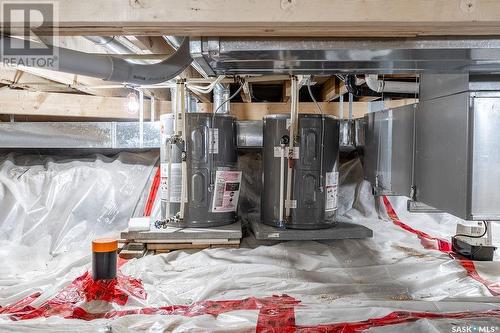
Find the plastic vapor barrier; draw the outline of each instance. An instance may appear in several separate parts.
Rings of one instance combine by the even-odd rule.
[[[458,220],[447,215],[413,214],[406,212],[404,198],[374,199],[358,159],[340,165],[338,219],[362,224],[375,231],[372,239],[323,242],[306,242],[260,243],[248,235],[239,249],[208,249],[200,251],[178,251],[121,262],[117,279],[110,282],[92,282],[88,272],[90,265],[86,239],[93,230],[117,231],[126,224],[120,219],[127,211],[130,215],[155,161],[144,156],[124,154],[112,160],[100,157],[92,161],[51,162],[23,173],[24,161],[11,157],[0,164],[1,184],[1,237],[0,252],[4,261],[0,275],[0,332],[251,332],[453,332],[457,327],[498,328],[500,320],[500,305],[495,297],[500,285],[500,265],[498,254],[495,262],[470,262],[451,256],[444,246]],[[246,212],[254,214],[259,198],[253,189],[241,193]],[[109,202],[117,206],[107,225],[100,218]],[[244,156],[249,169],[261,163],[249,154]],[[125,162],[128,158],[140,163],[139,167]],[[500,237],[497,229],[493,241],[499,245]],[[247,178],[244,185],[251,186],[252,180]]]

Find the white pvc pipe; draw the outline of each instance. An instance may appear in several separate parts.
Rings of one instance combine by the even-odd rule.
[[[390,93],[399,93],[418,94],[419,90],[419,84],[416,82],[391,81],[378,80],[378,75],[365,75],[365,81],[368,87],[372,90],[379,93],[385,92]]]

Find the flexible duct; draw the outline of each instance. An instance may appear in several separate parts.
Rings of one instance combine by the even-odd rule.
[[[84,38],[92,42],[97,45],[102,47],[109,51],[112,54],[129,54],[131,53],[135,55],[136,51],[121,42],[117,40],[115,36],[84,36]],[[128,62],[136,64],[151,64],[154,62],[141,60],[133,59],[135,60],[127,60]]]
[[[96,55],[63,48],[54,47],[54,53],[58,55],[58,71],[94,77],[110,81],[119,82],[123,82],[140,85],[161,83],[169,80],[180,74],[192,61],[189,50],[189,37],[184,37],[177,51],[168,58],[156,64],[134,64],[119,58],[108,55]],[[3,46],[11,45],[12,48],[24,49],[24,40],[2,36],[1,39]],[[34,57],[38,56],[36,47],[44,48],[45,46],[38,43],[32,43],[32,47],[28,50],[23,50],[29,52],[28,56]]]
[[[97,45],[101,46],[106,49],[112,53],[120,54],[135,53],[134,51],[125,45],[121,43],[113,36],[84,36],[84,38],[92,42]]]
[[[379,93],[385,92],[388,93],[401,93],[418,94],[419,90],[419,84],[415,82],[390,81],[379,80],[377,75],[365,75],[365,81],[368,87],[372,90]]]

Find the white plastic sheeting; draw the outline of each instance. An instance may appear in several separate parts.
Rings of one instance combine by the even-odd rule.
[[[241,249],[209,249],[201,251],[180,251],[128,261],[121,269],[123,275],[140,279],[147,295],[144,299],[131,296],[124,305],[100,301],[80,302],[75,303],[96,318],[108,316],[113,318],[88,321],[61,318],[56,315],[46,318],[12,321],[8,314],[0,314],[0,332],[23,331],[46,332],[72,331],[91,332],[107,331],[118,332],[280,332],[285,331],[328,332],[354,332],[358,329],[370,332],[451,332],[453,327],[463,326],[492,327],[500,326],[500,304],[482,282],[470,276],[460,263],[447,254],[428,247],[415,235],[395,224],[388,218],[384,206],[372,196],[369,184],[362,181],[362,169],[358,160],[343,164],[341,171],[340,212],[344,219],[367,226],[374,231],[373,239],[326,242],[285,242],[270,246],[261,245],[252,237],[246,238]],[[88,257],[75,257],[62,261],[47,260],[54,268],[27,282],[33,270],[30,257],[26,258],[23,267],[17,267],[18,275],[23,269],[24,275],[0,277],[0,305],[6,306],[38,290],[42,294],[29,304],[34,309],[59,294],[63,288],[89,268]],[[401,220],[412,227],[440,237],[449,237],[456,221],[447,215],[426,215],[405,213],[404,199],[390,198]],[[475,263],[478,275],[500,285],[500,266],[498,262]],[[35,252],[40,249],[39,266],[43,263],[46,248],[32,239],[23,246],[31,246],[24,254],[38,256]],[[54,249],[70,248],[63,242],[49,242]],[[88,231],[82,227],[80,247],[84,248]],[[131,310],[132,315],[120,316],[119,310]],[[0,251],[10,251],[12,242],[1,247]],[[99,215],[96,205],[94,209],[94,223]],[[339,323],[369,321],[358,325]],[[104,165],[94,166],[99,175]],[[58,234],[57,239],[67,239],[64,234]],[[224,300],[232,300],[230,310]],[[4,205],[6,214],[13,210]],[[0,228],[4,228],[5,221],[0,221]],[[444,313],[443,318],[432,317]],[[500,240],[496,232],[495,243]]]
[[[25,294],[31,285],[57,285],[58,281],[53,279],[65,274],[76,266],[80,266],[89,262],[90,245],[93,238],[111,235],[117,237],[120,230],[126,227],[157,159],[157,153],[122,153],[115,157],[106,157],[102,155],[93,155],[81,159],[10,154],[1,158],[0,171],[0,256],[2,263],[0,274],[0,304],[4,305],[18,294]]]

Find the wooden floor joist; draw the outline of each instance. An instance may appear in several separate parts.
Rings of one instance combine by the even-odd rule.
[[[131,114],[126,107],[127,99],[122,97],[107,97],[76,94],[50,93],[42,92],[33,92],[22,90],[2,89],[0,92],[0,114],[39,116],[79,117],[98,118],[138,119],[138,113]],[[158,114],[171,112],[170,101],[158,101],[156,105]],[[144,114],[146,119],[150,118],[150,102],[145,100],[144,107]]]
[[[120,97],[105,97],[88,95],[38,92],[34,92],[4,88],[0,90],[0,114],[13,115],[36,116],[79,117],[115,119],[138,119],[138,114],[129,112],[126,106],[127,99]],[[230,112],[241,120],[261,120],[264,115],[290,112],[290,103],[263,103],[253,102],[251,103],[231,103]],[[319,104],[325,114],[338,116],[340,107],[339,102],[320,102]],[[369,102],[353,102],[353,114],[355,118],[363,116],[368,110]],[[319,113],[315,103],[302,101],[299,105],[299,113]],[[155,118],[158,119],[158,114],[171,113],[171,103],[167,101],[157,101],[156,108],[157,114]],[[415,99],[403,99],[386,101],[385,106],[389,108],[414,103]],[[198,112],[212,112],[212,103],[198,103]],[[150,102],[145,100],[144,109],[145,120],[150,118]],[[344,102],[344,117],[347,117],[349,104]]]
[[[200,0],[196,1],[174,0],[86,0],[57,0],[59,17],[58,23],[61,35],[145,35],[258,36],[344,36],[365,37],[440,35],[500,35],[500,2],[495,0],[399,0],[395,1],[379,0],[310,0],[252,0]]]
[[[241,120],[261,120],[265,115],[274,114],[290,113],[291,106],[290,103],[281,103],[277,102],[273,103],[269,102],[263,103],[231,103],[230,109],[230,113]],[[339,116],[340,103],[336,102],[320,102],[318,103],[324,114],[328,115]],[[298,106],[299,110],[299,113],[316,114],[321,114],[314,102],[299,102]],[[368,112],[369,102],[353,102],[353,117],[358,118],[363,116]],[[414,103],[416,99],[402,99],[400,100],[395,100],[385,101],[385,107],[390,108]],[[199,112],[209,112],[211,108],[210,104],[199,104]],[[344,118],[348,117],[349,103],[344,101],[343,112],[344,110]]]

